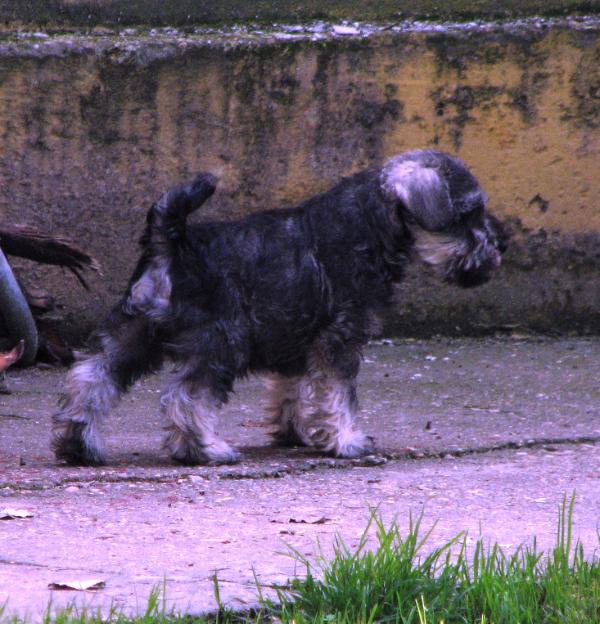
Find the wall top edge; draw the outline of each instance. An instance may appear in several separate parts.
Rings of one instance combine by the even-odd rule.
[[[563,18],[533,18],[505,21],[435,22],[413,20],[393,23],[355,22],[342,22],[338,23],[317,21],[302,25],[286,24],[273,24],[268,27],[256,23],[218,28],[210,27],[176,28],[172,27],[156,28],[131,27],[123,28],[96,27],[87,31],[75,30],[45,30],[0,28],[0,54],[4,56],[14,54],[23,56],[58,55],[94,52],[104,54],[109,50],[124,53],[138,52],[142,49],[159,48],[163,50],[182,51],[191,48],[224,48],[279,44],[343,42],[359,43],[413,35],[445,36],[489,36],[506,35],[528,37],[540,37],[549,32],[568,31],[575,33],[596,33],[600,31],[600,17],[591,16]]]

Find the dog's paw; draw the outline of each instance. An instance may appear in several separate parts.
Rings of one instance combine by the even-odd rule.
[[[218,440],[203,447],[204,453],[208,459],[208,462],[212,464],[233,464],[239,462],[241,458],[240,453],[234,448],[222,440]]]
[[[214,440],[210,444],[202,445],[188,444],[180,445],[174,448],[170,445],[168,440],[165,445],[170,451],[171,457],[175,462],[186,465],[193,465],[210,464],[214,465],[227,464],[233,464],[239,462],[240,458],[239,452],[222,440]]]
[[[336,457],[351,459],[359,458],[373,453],[375,449],[374,441],[372,437],[364,435],[361,431],[353,431],[351,435],[347,436],[338,443],[334,453]]]
[[[92,448],[85,444],[83,436],[83,424],[79,423],[72,423],[63,431],[55,431],[52,442],[52,446],[56,458],[74,466],[101,466],[106,464],[104,454],[98,449]]]

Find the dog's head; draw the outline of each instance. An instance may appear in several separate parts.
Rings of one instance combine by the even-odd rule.
[[[444,280],[465,287],[476,286],[488,280],[492,270],[500,266],[502,253],[506,250],[507,237],[499,221],[485,210],[487,198],[476,179],[459,159],[438,151],[420,150],[404,153],[391,159],[384,165],[381,176],[381,187],[387,199],[394,202],[394,209],[400,212],[399,217],[409,228],[415,240],[415,250],[422,260],[433,267]]]

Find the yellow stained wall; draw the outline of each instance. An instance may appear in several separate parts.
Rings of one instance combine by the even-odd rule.
[[[273,37],[68,38],[15,42],[0,49],[0,220],[32,223],[43,229],[68,234],[101,259],[105,275],[94,280],[94,293],[82,297],[75,284],[54,271],[24,264],[22,273],[30,280],[45,280],[65,304],[70,335],[80,335],[99,321],[126,281],[147,206],[168,186],[206,168],[221,176],[219,191],[202,212],[206,218],[233,218],[258,209],[292,204],[329,187],[341,177],[409,148],[436,148],[457,154],[469,164],[486,188],[493,211],[510,222],[515,238],[505,266],[490,285],[469,293],[433,286],[427,277],[411,279],[401,293],[403,304],[389,326],[400,332],[478,331],[478,327],[524,325],[547,330],[569,314],[577,329],[594,330],[598,294],[594,250],[600,231],[600,175],[600,29],[491,27],[435,32],[384,32],[365,38],[281,41]]]

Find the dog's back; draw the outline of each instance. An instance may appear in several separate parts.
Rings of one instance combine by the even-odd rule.
[[[236,221],[203,223],[184,226],[187,209],[164,209],[157,219],[152,211],[148,248],[152,246],[153,256],[147,260],[142,276],[132,283],[128,304],[130,311],[144,314],[170,327],[182,328],[190,323],[207,325],[217,322],[235,329],[238,351],[248,370],[278,370],[283,373],[305,368],[307,350],[318,335],[327,329],[329,333],[342,332],[341,341],[347,341],[347,326],[351,324],[358,340],[363,342],[372,322],[372,311],[388,304],[392,294],[392,285],[401,275],[406,255],[389,256],[384,249],[392,230],[401,226],[387,222],[389,211],[379,190],[376,170],[369,170],[346,179],[327,193],[313,198],[294,208],[272,210],[253,214]],[[161,214],[179,214],[168,223]]]

